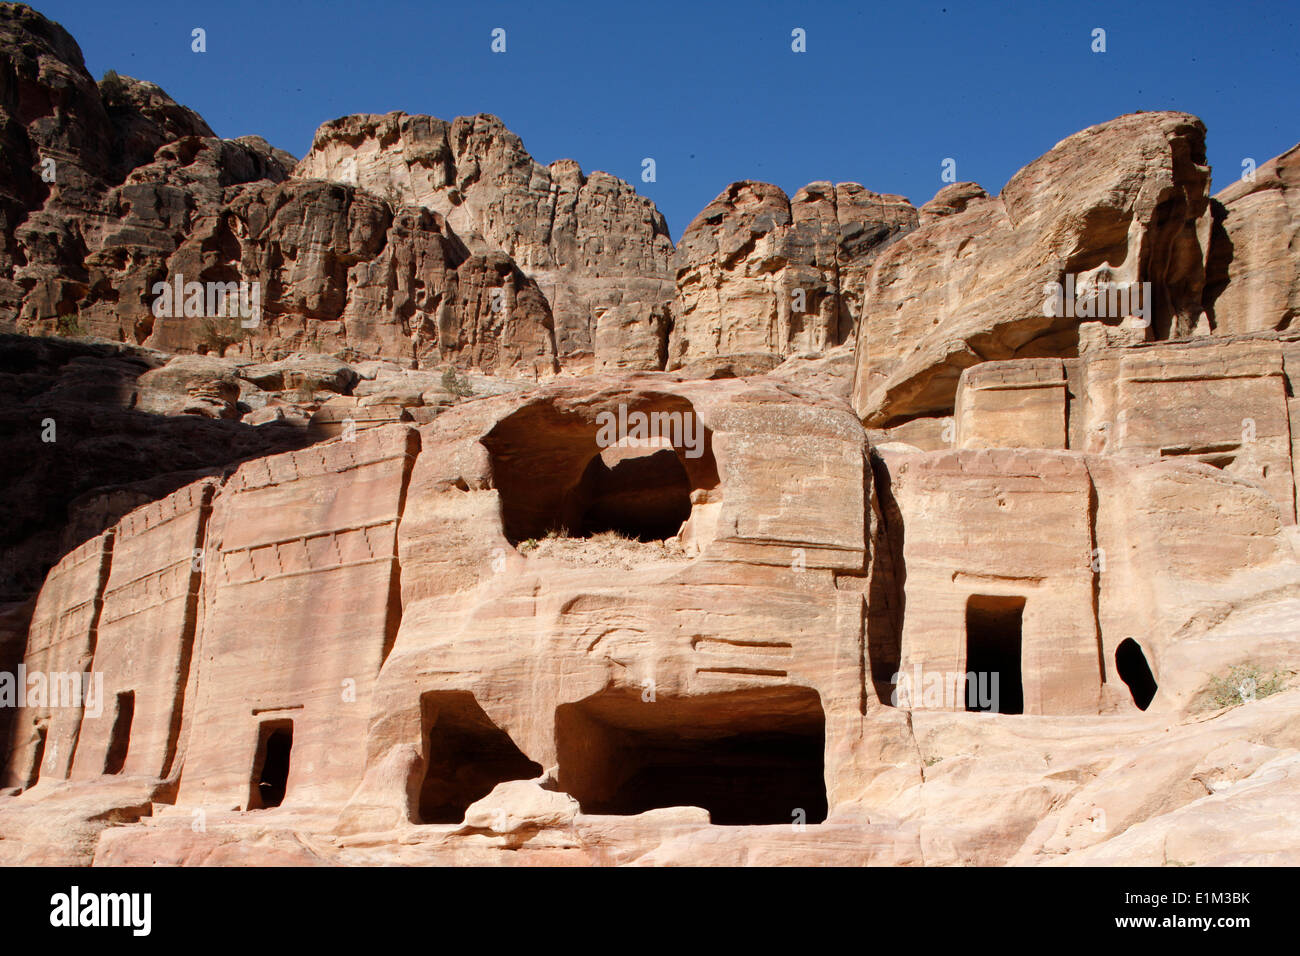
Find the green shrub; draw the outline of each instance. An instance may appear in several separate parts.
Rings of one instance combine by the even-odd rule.
[[[467,378],[459,373],[455,367],[447,367],[442,376],[442,387],[451,394],[460,397],[469,397],[473,395],[473,389]]]
[[[1264,677],[1257,666],[1245,664],[1232,667],[1226,676],[1212,678],[1207,691],[1208,701],[1216,708],[1234,707],[1252,699],[1256,700],[1266,698],[1284,689],[1285,681],[1281,673],[1275,670],[1269,677]]]

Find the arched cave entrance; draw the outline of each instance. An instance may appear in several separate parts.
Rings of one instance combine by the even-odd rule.
[[[499,422],[482,441],[490,455],[494,483],[500,496],[504,531],[512,544],[553,535],[581,538],[610,531],[638,541],[655,541],[674,537],[691,517],[698,502],[717,503],[719,479],[710,432],[697,417],[693,405],[678,396],[662,394],[640,395],[620,401],[566,405],[553,398],[535,400]],[[648,424],[649,436],[605,427],[611,416],[615,421]]]
[[[1158,686],[1140,644],[1131,638],[1127,638],[1116,648],[1115,661],[1118,674],[1130,690],[1135,705],[1143,711],[1148,708],[1158,690]]]
[[[630,449],[611,448],[603,451],[592,458],[579,484],[585,499],[575,536],[585,537],[609,531],[640,541],[661,540],[675,536],[691,513],[691,486],[689,477],[678,456],[672,448]]]
[[[827,801],[824,778],[825,717],[818,693],[807,687],[781,687],[646,701],[638,690],[608,691],[556,709],[556,735],[560,787],[578,800],[584,813],[628,815],[663,807],[694,806],[708,810],[715,825],[819,823],[826,819]]]

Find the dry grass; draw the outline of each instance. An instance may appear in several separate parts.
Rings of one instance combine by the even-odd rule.
[[[597,534],[587,538],[575,538],[552,532],[546,538],[526,540],[518,545],[518,550],[527,557],[553,560],[565,566],[580,567],[600,567],[628,569],[649,563],[665,561],[688,561],[688,557],[679,543],[674,539],[644,542],[611,531]]]

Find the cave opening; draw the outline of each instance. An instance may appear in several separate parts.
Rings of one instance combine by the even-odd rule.
[[[469,806],[489,793],[497,784],[511,780],[529,780],[541,776],[543,768],[524,754],[505,731],[491,720],[470,691],[427,692],[421,698],[422,746],[427,747],[426,771],[419,791],[418,820],[424,824],[462,822]]]
[[[966,610],[966,711],[1011,714],[1023,714],[1022,649],[1022,625],[1025,602],[1024,597],[993,595],[970,595]],[[979,682],[973,686],[972,678]]]
[[[248,808],[252,810],[273,808],[281,805],[286,795],[290,768],[293,737],[293,725],[291,719],[264,721],[259,727],[258,744],[254,766],[253,779]]]
[[[592,458],[578,486],[584,490],[578,523],[574,536],[587,537],[606,532],[614,532],[626,538],[644,541],[663,540],[675,536],[691,513],[691,485],[686,471],[673,448],[653,449],[609,449]]]
[[[1119,676],[1128,687],[1135,705],[1141,710],[1146,711],[1158,690],[1158,686],[1140,644],[1131,638],[1126,638],[1116,649],[1115,658],[1116,668]]]
[[[813,689],[784,687],[645,701],[636,691],[608,691],[556,709],[556,733],[560,787],[578,800],[584,814],[632,815],[664,807],[692,806],[705,808],[716,825],[762,825],[824,822],[828,810],[824,776],[825,719],[818,694]]]
[[[625,402],[568,406],[555,399],[537,400],[498,422],[482,441],[490,456],[493,483],[499,495],[504,533],[513,546],[550,537],[586,538],[611,532],[636,542],[664,541],[685,531],[702,503],[711,516],[720,501],[718,471],[712,448],[712,435],[686,400],[674,395],[655,394],[630,397]]]
[[[110,744],[106,758],[103,773],[108,774],[119,774],[124,767],[129,749],[130,735],[134,712],[135,696],[133,691],[117,693],[115,716],[110,738]]]

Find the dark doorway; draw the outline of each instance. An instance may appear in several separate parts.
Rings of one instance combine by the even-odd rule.
[[[1157,684],[1141,646],[1133,638],[1127,638],[1118,646],[1115,656],[1116,668],[1120,677],[1129,688],[1135,704],[1140,710],[1146,710],[1152,701],[1158,688]]]
[[[966,612],[966,711],[1022,714],[1024,705],[1022,675],[1022,622],[1025,598],[1012,596],[972,595],[968,600]]]
[[[813,689],[785,687],[646,701],[636,692],[611,691],[556,709],[556,727],[560,786],[578,800],[584,813],[628,815],[665,807],[692,806],[708,809],[714,825],[761,825],[824,822],[827,812],[824,770],[825,728],[820,698]]]
[[[35,786],[39,779],[44,756],[48,729],[44,724],[36,727],[37,740],[29,772],[25,789]]]
[[[291,720],[276,720],[262,723],[259,729],[259,740],[253,775],[254,786],[250,795],[249,810],[272,808],[281,805],[286,795],[293,738],[293,726]]]
[[[523,754],[507,733],[494,723],[470,692],[429,692],[421,697],[423,735],[428,751],[427,771],[419,795],[419,819],[421,823],[461,823],[470,805],[488,794],[497,784],[510,780],[527,780],[541,776],[543,768]]]
[[[104,774],[120,774],[124,766],[128,753],[134,710],[134,692],[117,693],[115,718],[111,733],[110,744],[104,767]]]

